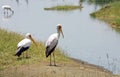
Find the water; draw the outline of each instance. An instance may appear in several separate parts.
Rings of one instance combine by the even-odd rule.
[[[70,57],[75,58],[89,62],[89,63],[99,65],[108,69],[114,72],[115,73],[120,73],[120,59],[119,61],[120,50],[119,45],[120,47],[120,36],[119,32],[118,32],[113,29],[106,23],[100,20],[95,19],[91,17],[90,16],[89,14],[100,9],[102,7],[101,6],[93,4],[87,3],[88,2],[83,2],[82,5],[84,8],[72,11],[45,11],[44,9],[45,7],[49,7],[57,5],[66,4],[79,5],[79,0],[1,0],[0,3],[0,8],[2,5],[7,4],[11,5],[14,10],[14,14],[10,16],[4,16],[2,7],[0,10],[0,27],[8,30],[17,32],[21,34],[26,34],[24,33],[30,32],[36,40],[41,40],[45,42],[49,36],[51,34],[55,32],[56,32],[56,26],[58,23],[62,24],[65,38],[63,39],[62,37],[60,38],[58,46],[62,48]]]

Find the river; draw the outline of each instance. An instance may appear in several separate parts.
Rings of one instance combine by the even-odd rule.
[[[86,1],[82,3],[83,8],[80,11],[80,9],[69,11],[48,11],[44,10],[45,7],[49,7],[59,5],[63,5],[67,4],[74,5],[79,5],[79,0],[1,0],[0,3],[0,8],[1,6],[6,4],[11,5],[12,9],[14,10],[14,14],[13,14],[9,16],[5,16],[1,7],[0,10],[0,27],[8,30],[17,32],[21,34],[26,34],[24,33],[30,32],[36,40],[40,40],[44,42],[46,41],[50,34],[56,32],[56,25],[60,23],[62,25],[65,38],[60,37],[58,47],[62,48],[66,54],[73,58],[83,60],[92,64],[98,65],[110,70],[114,72],[112,73],[120,73],[120,56],[119,58],[120,52],[120,33],[110,27],[110,25],[101,20],[96,19],[92,18],[89,14],[100,9],[102,6],[86,2]]]

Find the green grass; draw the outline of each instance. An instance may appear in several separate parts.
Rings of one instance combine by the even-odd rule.
[[[49,62],[49,58],[47,59],[46,60],[45,53],[45,46],[43,42],[39,42],[39,41],[37,42],[38,46],[37,48],[33,43],[32,45],[28,51],[26,52],[29,52],[30,58],[28,59],[24,58],[23,55],[21,55],[22,59],[20,60],[17,59],[17,56],[14,56],[15,52],[16,51],[18,42],[22,40],[24,37],[24,36],[14,32],[9,32],[3,29],[0,29],[0,70],[2,70],[9,67],[13,66],[17,66],[22,65],[41,62],[44,61]],[[57,48],[55,52],[56,56],[56,61],[58,61],[65,62],[69,60],[64,54],[61,49]]]
[[[120,28],[120,9],[119,11],[120,5],[120,1],[117,2],[114,2],[109,4],[98,11],[95,12],[91,14],[91,16],[105,21],[111,24],[113,26],[111,27]]]
[[[64,10],[65,11],[70,10],[81,9],[83,7],[79,6],[67,5],[62,5],[64,6],[60,5],[57,5],[59,6],[55,6],[48,8],[44,8],[44,10],[60,10],[58,11]]]

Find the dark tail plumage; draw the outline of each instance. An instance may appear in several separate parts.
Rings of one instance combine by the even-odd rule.
[[[47,58],[48,56],[48,47],[46,47],[46,51],[45,54]]]
[[[22,47],[19,47],[16,52],[15,56],[19,56],[18,57],[20,56],[22,52],[21,51]]]
[[[15,56],[21,57],[20,56],[22,53],[23,52],[29,48],[30,47],[19,47],[17,51],[16,52]]]
[[[47,58],[50,54],[51,56],[51,53],[55,50],[56,46],[51,49],[50,48],[48,45],[46,48],[46,52],[45,53]]]

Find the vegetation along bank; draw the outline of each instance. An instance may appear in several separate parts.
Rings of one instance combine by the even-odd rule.
[[[120,28],[120,9],[119,11],[120,5],[120,1],[119,0],[108,4],[102,8],[100,10],[90,14],[92,15],[90,16],[97,18],[101,20],[103,20],[107,22],[114,28]]]

